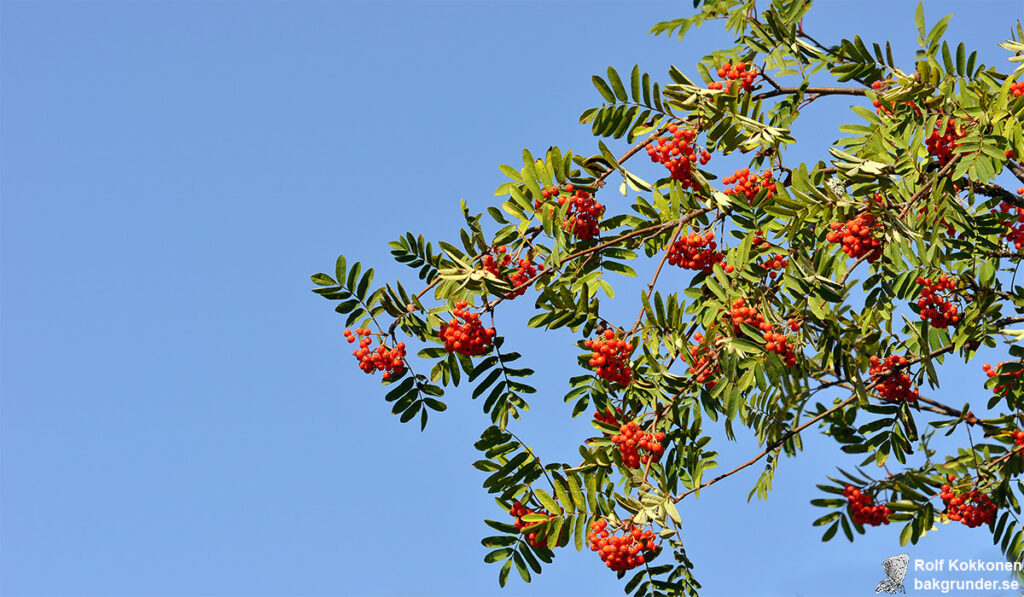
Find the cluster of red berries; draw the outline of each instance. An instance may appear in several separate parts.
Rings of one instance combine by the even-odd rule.
[[[942,485],[942,490],[940,497],[946,505],[946,510],[945,514],[950,520],[959,521],[971,528],[975,528],[984,524],[992,524],[994,517],[997,508],[987,495],[975,490],[959,495],[955,494],[951,486],[947,483]],[[947,478],[949,482],[953,482],[956,475],[950,474]]]
[[[635,346],[621,339],[616,339],[614,330],[606,330],[602,337],[598,335],[597,339],[584,341],[584,345],[593,352],[589,360],[589,364],[598,376],[610,382],[618,383],[625,386],[630,384],[632,373],[629,363],[629,358]]]
[[[445,348],[449,353],[454,352],[469,356],[477,356],[485,353],[493,341],[496,331],[492,328],[484,328],[479,319],[479,314],[470,312],[465,309],[469,304],[465,301],[457,301],[452,312],[453,317],[448,323],[440,325],[439,336],[444,342]]]
[[[876,113],[881,114],[883,113],[891,115],[892,111],[888,108],[885,107],[879,99],[876,99],[871,102],[876,109]],[[873,90],[880,91],[888,87],[889,81],[887,80],[880,80],[872,83],[871,86]]]
[[[911,379],[905,372],[892,370],[896,367],[906,365],[907,360],[904,356],[892,355],[880,360],[878,356],[872,355],[869,360],[869,373],[872,377],[872,381],[877,382],[875,387],[883,400],[890,402],[915,402],[919,395],[912,385]]]
[[[778,274],[778,270],[784,269],[788,264],[788,258],[780,254],[772,254],[763,262],[759,264],[762,268],[769,270],[767,274],[771,279],[775,279]]]
[[[689,350],[693,363],[691,370],[696,372],[696,382],[703,385],[709,390],[714,388],[717,383],[716,377],[721,373],[721,367],[718,358],[718,352],[714,340],[710,340],[708,346],[702,346],[704,339],[703,333],[694,333],[694,340],[698,343],[689,348]]]
[[[733,302],[730,313],[733,325],[734,333],[738,335],[741,331],[741,324],[746,323],[764,332],[771,331],[772,327],[766,322],[761,314],[756,309],[746,306],[745,299],[739,298]]]
[[[652,460],[657,463],[664,451],[664,446],[660,443],[666,435],[662,432],[652,433],[641,431],[638,425],[634,420],[621,426],[618,434],[611,437],[612,442],[618,445],[623,463],[628,468],[640,468],[641,464],[646,464]],[[640,455],[641,448],[648,453]]]
[[[788,367],[794,367],[796,364],[796,359],[793,347],[789,342],[789,337],[780,333],[769,331],[765,331],[763,337],[766,342],[765,348],[767,351],[776,353]]]
[[[734,92],[737,86],[742,86],[743,90],[749,92],[755,80],[759,73],[756,69],[749,68],[746,62],[740,61],[733,64],[727,62],[720,66],[717,70],[718,77],[729,81],[729,93]],[[708,89],[717,90],[723,89],[723,83],[719,81],[715,81],[708,85]]]
[[[1019,379],[1021,371],[1017,371],[1012,373],[1001,373],[1000,370],[1004,362],[999,362],[994,369],[990,364],[986,363],[982,366],[982,368],[989,378],[1001,375],[1008,375],[1016,377]],[[1012,387],[1008,384],[1004,384],[1002,385],[997,385],[993,390],[995,395],[1005,396]]]
[[[871,213],[863,212],[844,223],[834,222],[830,224],[831,231],[825,235],[828,242],[840,244],[842,251],[852,258],[859,259],[864,256],[870,264],[877,260],[882,254],[882,236],[883,232],[882,223]],[[875,201],[881,203],[881,197],[876,195]]]
[[[888,507],[882,504],[873,504],[874,498],[851,485],[847,485],[843,495],[847,498],[852,519],[858,525],[878,526],[884,524],[889,524],[888,516],[892,513]]]
[[[952,292],[956,286],[955,280],[945,275],[941,275],[936,279],[917,277],[915,282],[921,287],[921,297],[917,302],[920,312],[920,319],[929,321],[932,326],[938,328],[944,328],[959,322],[958,307],[953,303],[953,299],[956,295]]]
[[[880,99],[876,99],[871,102],[876,109],[876,113],[883,115],[892,115],[896,104],[890,101],[887,107]],[[882,80],[876,81],[870,86],[876,91],[881,91],[888,88],[890,81],[888,80]],[[916,103],[912,101],[904,101],[903,104],[911,106],[920,117],[922,114]]]
[[[1011,84],[1009,88],[1010,93],[1015,97],[1019,97],[1024,94],[1024,81],[1018,81]]]
[[[562,228],[582,241],[590,240],[599,234],[599,222],[605,211],[605,207],[594,199],[591,193],[582,189],[575,189],[573,185],[567,183],[562,189],[570,195],[562,195],[557,185],[541,191],[543,199],[556,198],[559,205],[570,203],[570,205]],[[539,209],[545,202],[538,198],[535,202],[535,208]],[[554,213],[554,206],[549,206],[549,213]]]
[[[536,265],[526,259],[520,258],[512,266],[513,256],[508,254],[506,246],[498,246],[495,250],[497,257],[489,254],[482,257],[482,264],[484,269],[498,278],[505,278],[514,289],[504,297],[511,300],[526,293],[525,285],[536,276],[538,271],[544,272],[544,265]]]
[[[1011,436],[1013,440],[1015,445],[1019,447],[1024,446],[1024,431],[1018,429],[1011,432]]]
[[[610,425],[618,425],[619,423],[618,416],[623,415],[621,408],[616,407],[615,412],[610,408],[606,408],[605,412],[595,411],[593,417],[596,421]]]
[[[940,118],[937,122],[930,136],[926,141],[926,145],[929,153],[937,158],[940,166],[945,166],[951,158],[952,152],[959,144],[958,140],[966,135],[966,131],[959,127],[952,117],[948,117],[944,120]]]
[[[714,233],[709,231],[702,235],[692,232],[688,235],[677,239],[670,248],[668,254],[668,263],[686,269],[697,270],[706,273],[710,273],[716,263],[721,263],[724,259],[723,254],[717,250]]]
[[[777,189],[777,185],[773,178],[770,170],[766,170],[760,174],[752,174],[747,167],[736,171],[733,175],[723,178],[722,182],[726,185],[735,185],[722,191],[727,195],[743,196],[747,198],[748,202],[752,203],[762,189],[767,189],[766,200],[772,198]]]
[[[509,514],[516,518],[514,524],[517,531],[525,533],[527,541],[535,548],[547,547],[547,530],[540,532],[529,530],[544,524],[544,521],[536,522],[526,522],[522,520],[524,516],[537,513],[534,510],[527,508],[520,502],[516,501],[509,510]],[[545,511],[540,513],[549,515],[549,521],[555,517],[550,514]]]
[[[1002,223],[1008,230],[1001,235],[1018,250],[1024,248],[1024,208],[1015,206],[1005,201],[1002,201],[997,212],[1004,213],[1009,213],[1016,216],[1013,220]],[[1017,189],[1017,195],[1024,195],[1024,186]],[[997,211],[993,209],[993,214]]]
[[[645,563],[647,558],[643,552],[651,552],[656,549],[653,532],[649,530],[642,531],[636,527],[631,527],[622,535],[611,535],[607,529],[607,521],[603,519],[591,523],[587,539],[591,550],[598,552],[606,566],[616,572],[624,572]]]
[[[369,347],[371,343],[371,330],[363,328],[359,328],[354,333],[348,329],[344,329],[344,335],[349,343],[355,342],[357,336],[364,336],[359,342],[360,348],[352,353],[359,361],[359,368],[368,374],[377,371],[384,371],[382,378],[388,380],[394,375],[400,375],[404,368],[404,359],[406,355],[405,344],[399,341],[393,350],[382,344],[372,351]]]
[[[943,226],[948,237],[953,238],[958,237],[962,239],[967,237],[965,233],[957,234],[956,229],[943,217],[934,219],[934,225],[939,226]],[[930,205],[924,204],[918,211],[918,215],[926,225],[930,225],[927,219],[929,212],[938,212],[939,209],[938,205]],[[954,184],[954,189],[956,188]]]
[[[652,161],[663,164],[670,172],[670,177],[681,182],[683,189],[688,187],[694,190],[699,190],[700,184],[692,175],[692,164],[699,162],[704,166],[710,159],[710,153],[706,150],[701,150],[698,158],[697,148],[693,143],[698,131],[671,124],[668,128],[670,135],[658,139],[656,143],[650,143],[645,147]]]

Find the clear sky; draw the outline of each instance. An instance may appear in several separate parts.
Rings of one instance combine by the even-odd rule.
[[[592,553],[567,550],[528,586],[514,575],[504,592],[497,587],[497,566],[483,563],[484,518],[506,519],[483,490],[472,444],[489,421],[464,389],[448,394],[449,411],[433,417],[425,433],[392,417],[377,378],[358,371],[332,305],[309,292],[309,273],[332,270],[338,252],[376,267],[378,282],[400,276],[412,288],[415,274],[391,261],[386,242],[409,230],[449,239],[458,229],[460,197],[478,211],[493,203],[501,163],[517,163],[525,146],[540,155],[549,145],[591,154],[597,145],[577,115],[601,101],[589,79],[612,64],[625,73],[636,63],[663,82],[670,63],[688,72],[705,52],[731,43],[713,27],[693,32],[685,43],[646,34],[655,22],[691,13],[690,2],[4,2],[0,3],[0,122],[2,137],[2,408],[0,415],[0,589],[4,595],[619,595],[622,587]],[[757,466],[682,504],[685,536],[706,595],[861,595],[882,579],[881,560],[905,550],[913,557],[999,557],[986,530],[947,525],[904,550],[898,544],[899,525],[871,530],[852,545],[841,539],[823,545],[810,522],[825,512],[808,505],[824,475],[857,463],[809,433],[803,458],[782,463],[770,501],[745,503]],[[571,335],[515,330],[529,303],[514,304],[503,331],[537,373],[530,417],[515,429],[543,458],[570,460],[590,427],[560,400],[576,360]],[[869,40],[890,40],[906,66],[914,54],[914,2],[819,2],[806,25],[823,42],[857,34]],[[948,37],[978,49],[983,61],[1010,71],[998,44],[1024,10],[1018,1],[958,2],[927,2],[928,23],[955,11]],[[814,104],[797,131],[803,159],[824,159],[849,100],[828,97]],[[1001,348],[966,368],[950,363],[943,371],[949,403],[985,397],[980,363],[1005,356]],[[755,453],[749,439],[717,443],[724,467]]]

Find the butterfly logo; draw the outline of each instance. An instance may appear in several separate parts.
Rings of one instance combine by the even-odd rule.
[[[906,591],[902,583],[905,577],[909,561],[909,554],[900,554],[886,559],[882,564],[884,570],[887,578],[881,581],[876,588],[876,593],[887,593],[894,594],[901,590],[905,595]]]

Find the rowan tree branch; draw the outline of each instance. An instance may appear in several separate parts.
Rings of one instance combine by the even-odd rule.
[[[768,454],[780,448],[790,439],[810,426],[831,414],[851,404],[857,400],[857,394],[854,395],[784,434],[774,441],[769,443],[765,449],[748,461],[739,466],[677,496],[673,501],[677,503],[688,495],[714,484],[756,463]],[[891,368],[891,372],[904,368],[926,359],[930,359],[950,351],[954,349],[954,345],[950,344],[927,355],[908,360],[905,364],[899,365]],[[865,387],[870,390],[882,380],[876,380]]]

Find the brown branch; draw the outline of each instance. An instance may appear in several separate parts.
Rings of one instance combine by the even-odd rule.
[[[647,233],[655,232],[678,225],[683,225],[704,214],[714,210],[712,207],[706,207],[689,213],[681,218],[653,226],[632,231],[600,244],[573,253],[562,259],[563,263],[601,250],[630,238]],[[529,287],[533,283],[542,276],[554,270],[548,269],[513,287],[510,293]],[[499,297],[483,306],[483,310],[487,311],[503,301],[506,297]]]
[[[976,192],[982,195],[1000,199],[1005,202],[1020,207],[1024,207],[1024,198],[1009,191],[996,184],[992,183],[976,181],[969,181]]]
[[[1000,327],[1013,324],[1020,323],[1024,322],[1024,316],[1012,316],[1010,317],[1005,317],[995,322],[995,325]]]
[[[1016,178],[1024,184],[1024,166],[1022,166],[1018,163],[1012,160],[1007,163],[1007,167]]]
[[[866,260],[871,253],[869,252],[856,259],[852,265],[848,269],[844,274],[839,281],[839,284],[845,287],[846,282],[848,278],[859,264]]]
[[[598,176],[593,185],[597,187],[603,186],[605,180],[612,172],[617,171],[622,164],[649,144],[666,132],[671,122],[662,126],[658,130],[651,134],[642,142],[635,145],[625,152],[621,157],[616,160],[616,167],[611,168]],[[682,120],[677,118],[675,120]]]
[[[931,184],[923,186],[908,200],[904,208],[899,215],[898,218],[902,220],[907,214],[914,203],[930,190]],[[937,172],[931,182],[933,183],[946,174],[960,158],[963,154],[957,154],[947,162],[945,166]]]
[[[684,228],[684,224],[681,223],[676,229],[671,239],[665,249],[664,254],[647,288],[647,299],[649,300],[652,294],[663,267],[668,258],[674,244]],[[627,335],[628,336],[635,334],[643,318],[644,310],[642,307],[633,325]]]
[[[857,400],[858,396],[854,395],[830,409],[823,412],[782,436],[777,440],[769,444],[767,448],[748,461],[727,472],[720,475],[696,488],[690,489],[672,500],[677,503],[690,494],[714,484],[756,463],[770,452],[774,451],[780,447],[793,436],[829,415],[851,404]]]
[[[778,88],[756,94],[750,99],[755,100],[765,99],[785,95],[794,95],[799,93],[816,96],[839,95],[866,96],[868,90],[860,88],[840,87],[808,87],[804,89],[797,87],[778,87]]]
[[[692,489],[686,491],[672,500],[677,503],[688,495],[714,484],[754,464],[771,452],[776,450],[782,446],[791,438],[827,416],[851,404],[857,400],[856,393],[849,398],[814,417],[803,424],[789,431],[776,440],[769,443],[765,449],[750,460],[725,473]],[[918,362],[938,356],[954,349],[954,344],[949,344],[925,356],[912,359],[903,364],[890,368],[891,372],[907,367]],[[866,389],[872,389],[880,380],[867,384]]]

